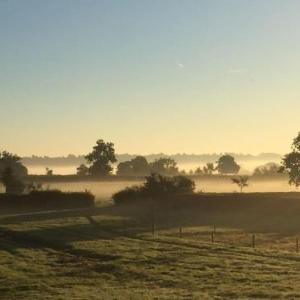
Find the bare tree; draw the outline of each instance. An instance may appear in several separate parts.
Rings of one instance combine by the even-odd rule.
[[[238,177],[232,178],[232,183],[237,184],[240,189],[241,194],[242,193],[244,188],[249,186],[248,181],[249,181],[249,177],[247,176],[240,176]]]

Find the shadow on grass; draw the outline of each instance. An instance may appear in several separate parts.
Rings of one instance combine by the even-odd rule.
[[[96,258],[99,254],[86,250],[73,249],[72,242],[114,239],[125,236],[135,238],[140,234],[151,233],[154,228],[158,230],[185,227],[210,226],[236,228],[246,232],[265,233],[275,233],[279,239],[300,232],[300,199],[298,193],[263,193],[261,194],[224,194],[196,195],[175,201],[158,204],[115,206],[78,211],[60,212],[22,216],[7,217],[1,220],[2,224],[25,222],[21,232],[1,228],[0,234],[11,241],[11,248],[25,247],[32,248],[48,247],[53,249],[67,251],[78,256],[85,255]],[[56,226],[52,226],[41,228],[26,228],[26,221],[35,222],[56,219],[64,220],[66,218],[74,218],[73,223],[60,223]],[[86,217],[86,223],[76,224],[76,217]],[[99,259],[117,259],[118,257],[112,256],[104,257],[100,255]],[[100,216],[108,216],[105,220]],[[120,217],[115,221],[113,217]]]

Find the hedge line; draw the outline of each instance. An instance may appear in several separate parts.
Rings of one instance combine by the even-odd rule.
[[[57,210],[67,209],[86,208],[95,206],[94,196],[90,193],[86,192],[63,192],[54,190],[56,191],[35,191],[28,194],[17,195],[9,194],[0,194],[0,213],[4,213],[8,211],[24,211]]]

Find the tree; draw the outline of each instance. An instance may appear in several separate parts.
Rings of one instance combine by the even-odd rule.
[[[122,162],[118,164],[117,169],[117,175],[120,176],[144,176],[149,175],[150,171],[149,165],[145,157],[141,156],[137,156],[129,161]]]
[[[25,185],[21,179],[13,173],[13,171],[11,167],[6,167],[3,172],[1,178],[1,180],[5,188],[6,193],[11,194],[20,194],[24,191],[25,187]]]
[[[249,177],[247,176],[240,176],[236,178],[232,178],[232,183],[237,184],[240,189],[241,194],[242,193],[244,188],[250,185],[248,183]]]
[[[146,158],[142,156],[137,156],[131,160],[132,167],[134,175],[138,176],[142,176],[149,175],[150,173],[150,169],[149,164]]]
[[[146,199],[144,200],[159,201],[164,200],[167,196],[190,193],[193,193],[195,189],[195,183],[190,179],[184,176],[175,176],[171,177],[158,174],[152,174],[146,177],[146,181],[143,185],[139,186],[128,187],[120,191],[113,195],[113,199],[116,204],[142,203],[141,200]]]
[[[220,174],[236,174],[239,172],[240,168],[240,167],[235,161],[233,156],[229,155],[222,155],[217,162],[216,171],[217,169]]]
[[[203,168],[203,173],[207,175],[212,175],[212,174],[215,170],[217,168],[215,168],[213,163],[207,163]]]
[[[10,168],[14,176],[21,178],[26,177],[28,173],[27,169],[21,162],[21,158],[18,156],[14,154],[12,154],[6,151],[2,151],[1,153],[0,151],[0,178],[2,173],[3,173],[5,169]]]
[[[256,176],[272,176],[277,175],[280,169],[280,165],[271,162],[264,165],[260,166],[259,166],[254,169],[253,175]]]
[[[285,155],[282,159],[281,166],[279,170],[281,173],[285,172],[288,174],[289,178],[289,184],[291,185],[295,185],[297,188],[300,184],[300,131],[297,136],[293,141],[292,146],[292,152]]]
[[[89,172],[89,168],[84,164],[81,164],[77,169],[77,175],[80,176],[87,176]]]
[[[0,179],[3,183],[5,187],[6,193],[14,193],[18,194],[23,192],[25,187],[23,180],[27,175],[27,168],[21,163],[21,159],[19,156],[10,153],[6,151],[2,151],[0,154]]]
[[[53,176],[53,170],[47,167],[46,168],[46,176]]]
[[[130,176],[134,175],[133,172],[133,167],[131,161],[124,161],[126,162],[122,162],[118,164],[117,169],[117,176]]]
[[[144,184],[144,189],[145,193],[151,195],[156,196],[160,196],[166,194],[188,193],[192,193],[195,188],[195,182],[190,179],[186,177],[181,175],[172,177],[152,173],[151,175],[146,177],[146,181]]]
[[[112,171],[113,169],[111,165],[117,161],[115,154],[114,144],[110,142],[105,143],[104,140],[101,139],[97,141],[95,146],[93,147],[93,151],[87,155],[85,157],[89,166],[89,174],[90,174],[94,176],[105,176],[109,175]]]
[[[155,173],[163,175],[172,176],[176,175],[179,173],[176,161],[174,159],[170,158],[160,158],[158,159],[157,159],[153,162],[149,164],[151,173]]]

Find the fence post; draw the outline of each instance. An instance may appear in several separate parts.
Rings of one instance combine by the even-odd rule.
[[[212,231],[211,234],[211,242],[214,243],[214,231]]]
[[[296,251],[298,254],[299,250],[299,241],[297,237],[296,239]]]
[[[213,232],[216,233],[216,225],[214,223],[213,228]]]
[[[155,233],[155,224],[153,219],[152,221],[152,235],[156,234]]]
[[[179,230],[179,237],[182,238],[182,227],[180,225]]]
[[[255,248],[255,234],[253,234],[252,237],[252,248]]]
[[[152,235],[156,234],[155,233],[155,213],[154,202],[152,205]]]

